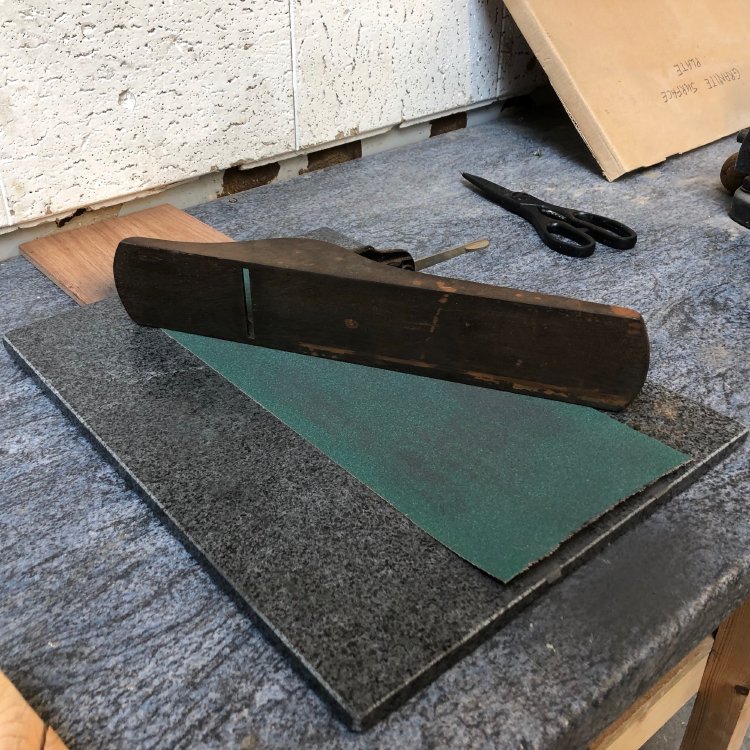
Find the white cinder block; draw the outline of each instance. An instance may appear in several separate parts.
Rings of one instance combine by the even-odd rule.
[[[120,199],[239,164],[271,161],[294,152],[383,131],[403,122],[420,121],[530,89],[542,76],[533,70],[533,57],[500,0],[374,0],[368,3],[340,3],[333,0],[227,0],[217,5],[198,0],[115,0],[100,2],[74,0],[62,5],[40,0],[0,0],[0,229]]]
[[[402,30],[397,48],[400,76],[397,84],[402,102],[402,119],[409,120],[460,107],[468,103],[470,87],[469,32],[469,7],[477,0],[392,0],[399,10],[399,23]]]
[[[470,82],[469,97],[471,104],[491,100],[497,97],[497,88],[500,65],[500,49],[505,7],[500,0],[472,0],[468,3],[469,15],[469,34],[468,38],[469,52],[469,70]]]
[[[394,53],[404,29],[392,4],[382,0],[360,3],[340,3],[333,0],[293,0],[296,94],[299,147],[304,148],[364,133],[401,122],[402,101],[395,85],[399,78],[398,61]]]
[[[503,60],[517,66],[528,63],[532,53],[516,44],[512,55],[502,56],[502,30],[505,22],[518,34],[500,0],[378,0],[368,3],[342,5],[334,0],[294,0],[293,9],[298,147],[307,148],[411,120],[415,120],[496,99]],[[513,87],[504,86],[505,96]]]
[[[0,225],[8,225],[137,192],[224,168],[236,162],[257,160],[294,149],[294,133],[288,0],[224,0],[220,4],[197,0],[120,0],[58,3],[7,0],[0,4],[2,17],[0,112],[0,174],[3,184]]]

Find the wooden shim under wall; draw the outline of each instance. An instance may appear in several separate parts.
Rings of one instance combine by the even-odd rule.
[[[112,267],[116,247],[120,240],[134,236],[181,241],[204,242],[225,242],[233,240],[217,230],[169,204],[163,204],[152,208],[71,230],[66,230],[19,245],[22,255],[80,304],[85,305],[115,295]]]

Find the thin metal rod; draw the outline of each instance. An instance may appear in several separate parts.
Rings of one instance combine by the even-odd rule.
[[[427,257],[415,260],[415,270],[420,271],[438,264],[452,259],[465,253],[485,249],[489,246],[490,242],[486,237],[466,244],[441,251]]]

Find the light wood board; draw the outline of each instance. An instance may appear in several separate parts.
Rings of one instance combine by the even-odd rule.
[[[137,236],[178,241],[209,242],[226,242],[232,239],[217,230],[169,204],[163,204],[158,206],[76,229],[61,232],[20,244],[21,253],[41,271],[81,305],[89,304],[116,294],[112,270],[114,255],[118,243],[127,237]]]
[[[55,731],[44,722],[33,710],[6,676],[0,671],[0,750],[67,750],[65,745]]]
[[[680,750],[739,750],[747,732],[750,719],[750,600],[747,600],[720,625],[702,680]]]
[[[711,2],[687,3],[674,0],[612,0],[606,3],[599,0],[506,0],[507,7],[607,178],[614,179],[628,171],[660,162],[668,156],[698,147],[746,127],[750,121],[750,17],[746,0],[715,0]]]
[[[645,693],[620,717],[589,745],[589,750],[637,750],[647,741],[689,700],[697,693],[713,641],[713,637],[707,637],[655,685]]]

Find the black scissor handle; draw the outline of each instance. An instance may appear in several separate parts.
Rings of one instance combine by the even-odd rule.
[[[542,240],[547,246],[557,252],[570,257],[584,258],[592,255],[596,245],[594,239],[585,231],[570,224],[567,218],[553,210],[541,209],[529,219]]]
[[[569,210],[568,220],[575,224],[596,240],[616,249],[631,249],[637,243],[637,234],[628,226],[610,218],[578,210]]]

